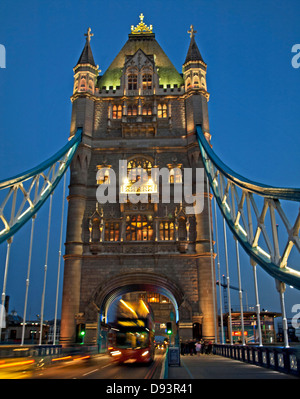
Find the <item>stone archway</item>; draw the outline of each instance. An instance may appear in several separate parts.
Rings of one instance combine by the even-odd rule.
[[[179,308],[184,302],[184,294],[179,286],[168,277],[152,273],[138,272],[134,272],[130,273],[126,273],[107,280],[100,284],[92,295],[88,305],[84,313],[84,317],[87,329],[87,339],[92,343],[96,343],[97,339],[97,333],[101,324],[105,319],[110,304],[119,296],[130,292],[139,291],[155,291],[169,298],[173,305],[175,310],[175,319],[177,323],[179,320]],[[88,331],[89,330],[88,326],[91,326],[92,331]]]

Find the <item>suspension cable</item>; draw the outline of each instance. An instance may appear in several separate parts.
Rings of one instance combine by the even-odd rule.
[[[30,277],[30,272],[32,255],[33,237],[36,216],[35,214],[32,218],[31,232],[30,241],[29,251],[28,264],[27,272],[26,287],[25,297],[24,306],[23,319],[22,332],[21,345],[25,344],[24,343],[25,332],[26,316],[27,306]]]
[[[231,309],[230,290],[230,282],[229,271],[228,258],[227,243],[226,226],[225,222],[225,218],[223,216],[223,222],[224,240],[225,250],[226,270],[227,289],[228,299],[228,309],[229,325],[229,329],[230,341],[231,345],[233,344],[232,329],[232,322]]]
[[[66,183],[66,174],[65,172],[64,179],[63,187],[62,206],[61,220],[60,235],[59,254],[58,261],[57,282],[56,294],[55,313],[54,322],[53,341],[53,345],[55,345],[56,339],[56,333],[57,317],[58,297],[59,289],[60,271],[61,261],[61,257],[62,251],[61,253],[62,245],[63,228],[64,216],[65,195]]]
[[[224,344],[224,334],[223,315],[222,295],[221,280],[220,268],[219,249],[218,235],[217,218],[216,204],[215,195],[214,197],[214,208],[215,222],[215,226],[216,234],[215,232],[216,237],[217,253],[217,267],[218,271],[219,287],[219,296],[220,308],[221,328],[221,343]]]
[[[237,266],[238,279],[239,291],[240,311],[241,316],[241,320],[242,338],[242,344],[245,345],[244,323],[243,304],[242,290],[241,277],[240,268],[239,251],[239,247],[238,240],[234,237],[233,236],[235,243],[236,248]]]
[[[210,189],[208,178],[207,177],[207,181],[208,207],[209,225],[210,245],[210,251],[211,265],[212,285],[213,306],[214,321],[215,337],[215,343],[217,340],[217,323],[216,314],[215,293],[215,285],[214,266],[213,257],[212,236],[212,231],[211,218]]]
[[[2,298],[2,303],[0,311],[0,341],[1,343],[2,326],[3,322],[5,319],[5,309],[4,304],[5,306],[6,288],[7,278],[9,262],[11,247],[13,237],[10,237],[7,241],[7,249],[5,266],[4,279],[3,283]]]
[[[258,289],[257,276],[256,265],[253,265],[254,286],[255,290],[256,303],[257,321],[257,325],[259,336],[259,346],[263,346],[262,341],[262,336],[260,318],[260,307],[259,300]]]
[[[49,246],[50,228],[51,222],[51,218],[52,204],[53,194],[51,194],[50,197],[49,209],[48,226],[47,236],[46,253],[45,259],[44,274],[44,280],[42,297],[41,306],[40,328],[40,330],[39,345],[43,344],[42,343],[42,336],[43,324],[44,310],[45,292],[46,286],[47,268],[48,258]]]

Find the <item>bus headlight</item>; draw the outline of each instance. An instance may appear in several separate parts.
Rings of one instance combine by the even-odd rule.
[[[112,356],[116,356],[121,355],[121,352],[119,351],[112,351],[111,354]]]

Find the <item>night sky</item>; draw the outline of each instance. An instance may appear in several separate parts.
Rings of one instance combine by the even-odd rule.
[[[6,48],[6,68],[0,69],[0,132],[1,136],[0,167],[0,181],[38,165],[66,144],[69,135],[71,114],[71,97],[73,86],[73,68],[77,62],[85,43],[84,35],[90,26],[94,34],[91,43],[94,58],[103,74],[127,40],[131,25],[138,25],[140,12],[144,14],[144,21],[148,26],[152,24],[157,41],[181,74],[190,39],[187,32],[192,24],[196,31],[196,41],[207,66],[207,84],[210,95],[209,108],[210,128],[214,150],[224,163],[240,174],[250,179],[275,186],[300,187],[299,126],[299,104],[300,69],[292,66],[292,46],[300,42],[300,0],[236,0],[138,1],[86,1],[82,0],[40,1],[2,0],[0,4],[0,43]],[[6,293],[10,296],[10,310],[14,309],[22,316],[28,255],[30,224],[14,238]],[[40,312],[40,307],[45,253],[48,207],[48,202],[38,216],[34,247],[27,316],[34,319]],[[51,247],[48,266],[45,318],[53,319],[56,284],[61,197],[62,189],[61,184],[55,195],[54,216],[51,228]],[[258,279],[261,308],[280,312],[280,304],[273,279],[259,268]],[[248,258],[241,253],[242,277],[249,305],[254,303],[253,278]],[[293,304],[300,303],[299,292],[288,287],[286,297],[286,310],[290,317]],[[0,248],[0,286],[2,291],[6,246],[2,244]],[[233,285],[237,285],[234,246],[232,242],[230,252]],[[225,272],[224,256],[221,245],[221,271]],[[237,295],[233,292],[232,303],[238,305]]]

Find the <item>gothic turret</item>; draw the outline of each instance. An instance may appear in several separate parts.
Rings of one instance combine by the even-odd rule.
[[[185,61],[183,65],[183,70],[185,85],[185,89],[186,91],[194,89],[198,89],[198,90],[202,89],[207,90],[206,81],[206,72],[207,66],[202,57],[195,40],[195,33],[197,33],[194,28],[192,24],[189,32],[191,39],[187,55]]]
[[[89,92],[94,94],[95,90],[95,85],[96,79],[98,75],[98,66],[95,65],[95,63],[90,44],[90,40],[93,35],[89,27],[87,33],[85,34],[86,38],[86,42],[83,50],[78,61],[76,66],[74,68],[74,88],[73,93],[80,92]]]
[[[188,133],[195,133],[195,127],[198,123],[201,125],[205,135],[208,139],[210,138],[209,131],[208,114],[207,105],[209,98],[209,93],[207,92],[206,75],[207,66],[202,57],[195,40],[195,30],[192,24],[188,32],[191,38],[189,47],[185,61],[183,65],[183,73],[185,85],[187,116],[187,129]]]

